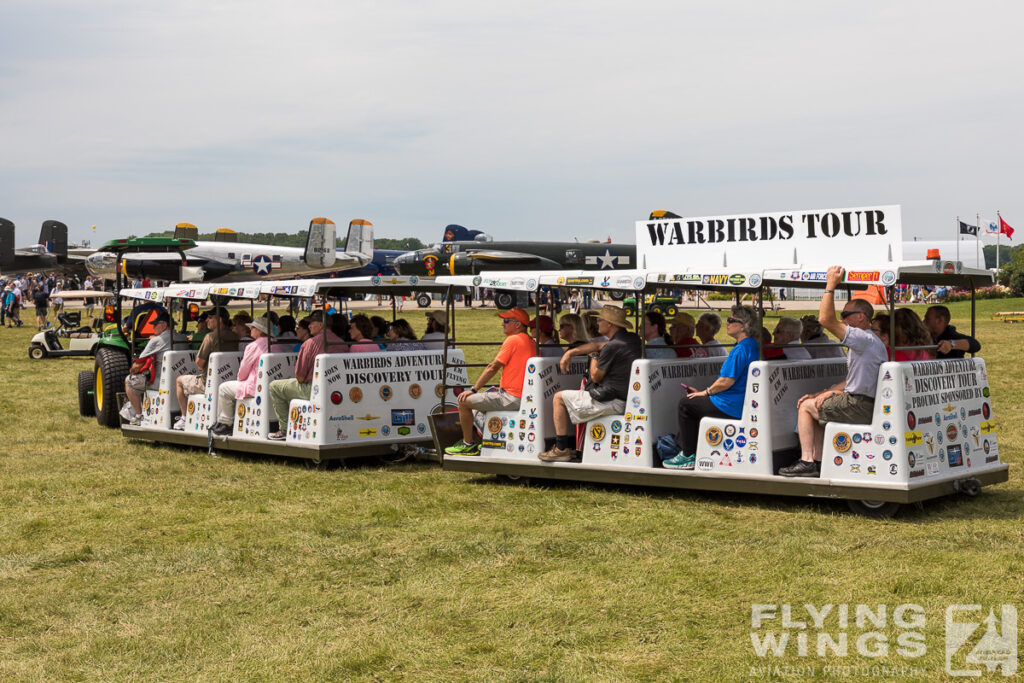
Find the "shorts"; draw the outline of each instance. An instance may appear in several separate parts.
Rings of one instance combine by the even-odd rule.
[[[126,386],[136,392],[142,394],[146,390],[147,380],[147,375],[140,373],[130,373],[126,379]]]
[[[48,307],[35,307],[36,317],[46,317],[48,313]]]
[[[520,405],[521,399],[512,395],[503,389],[492,389],[487,391],[478,393],[473,393],[467,400],[473,410],[484,412],[489,412],[509,410],[518,410]]]
[[[625,401],[621,399],[616,399],[606,402],[595,401],[586,390],[563,390],[561,392],[562,401],[568,411],[571,421],[575,424],[583,423],[604,415],[625,414]]]
[[[829,422],[835,422],[857,424],[870,424],[873,417],[874,398],[866,396],[844,392],[840,394],[829,398],[823,402],[819,411],[818,422],[823,426]]]
[[[185,396],[190,396],[196,394],[205,394],[205,375],[182,375],[180,378],[180,384]]]

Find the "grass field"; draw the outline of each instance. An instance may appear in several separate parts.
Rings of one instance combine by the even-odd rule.
[[[908,508],[892,520],[876,521],[849,514],[842,502],[566,484],[509,486],[484,476],[445,472],[430,462],[383,467],[371,462],[320,472],[279,460],[208,456],[204,452],[132,442],[77,415],[74,378],[92,359],[27,360],[29,330],[0,329],[0,413],[4,421],[0,467],[0,680],[606,680],[891,679],[944,680],[944,612],[951,603],[989,606],[1023,602],[1021,446],[1024,430],[1021,326],[989,321],[995,310],[1024,310],[1024,300],[980,302],[978,334],[989,369],[1002,460],[1012,463],[1011,480],[973,499],[947,498]],[[808,620],[803,605],[850,604],[849,656],[816,657],[814,627],[808,656],[757,657],[751,642],[752,604],[793,604],[793,618]],[[470,312],[460,320],[464,340],[498,332],[493,311]],[[885,626],[856,628],[852,614],[857,604],[888,606]],[[906,630],[922,633],[925,655],[913,659],[898,654],[897,636]],[[900,629],[891,612],[905,602],[923,607],[924,622]],[[875,653],[884,637],[890,652],[877,658],[858,653],[855,641],[867,632],[864,649]],[[956,304],[953,320],[966,330],[969,304]],[[838,639],[843,630],[833,613],[821,630]],[[778,617],[756,633],[783,630]]]

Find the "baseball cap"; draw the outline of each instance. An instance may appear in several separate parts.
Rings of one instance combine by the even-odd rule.
[[[525,326],[530,326],[530,318],[526,311],[521,308],[513,308],[508,310],[499,312],[498,316],[504,319],[512,319],[516,320]]]
[[[552,317],[545,315],[539,315],[528,324],[528,327],[533,328],[539,327],[540,331],[549,334],[553,332],[554,328],[554,323]]]

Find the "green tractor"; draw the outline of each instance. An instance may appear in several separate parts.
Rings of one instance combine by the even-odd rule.
[[[121,290],[125,288],[122,261],[124,255],[130,253],[179,254],[184,266],[186,250],[195,246],[194,240],[178,238],[139,238],[113,240],[96,251],[110,253],[116,261],[116,275],[113,301],[105,307],[103,331],[96,345],[94,369],[80,372],[77,380],[79,412],[82,417],[95,416],[100,425],[113,428],[119,427],[120,423],[117,395],[124,391],[124,383],[136,354],[145,343],[145,326],[150,314],[159,308],[152,304],[143,304],[134,308],[128,330],[123,327]]]
[[[645,310],[658,312],[662,314],[667,318],[673,317],[681,309],[678,297],[668,296],[654,296],[648,295],[645,300]],[[637,305],[636,297],[629,297],[623,300],[623,307],[630,315],[636,315]]]

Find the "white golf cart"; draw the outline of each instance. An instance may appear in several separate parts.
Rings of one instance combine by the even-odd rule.
[[[100,337],[92,321],[87,325],[82,324],[81,312],[67,309],[83,307],[88,303],[99,306],[102,311],[106,302],[114,296],[110,292],[89,290],[70,290],[59,292],[64,304],[64,310],[57,314],[57,326],[37,333],[32,337],[28,351],[29,357],[36,360],[52,357],[81,356],[91,356],[95,354],[96,345]]]

